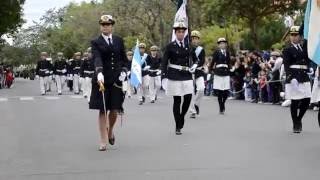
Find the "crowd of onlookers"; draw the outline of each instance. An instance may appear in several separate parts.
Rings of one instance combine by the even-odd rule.
[[[13,84],[15,75],[14,75],[13,71],[11,67],[6,65],[0,64],[0,89],[7,88],[11,88]]]
[[[231,83],[230,98],[249,101],[253,103],[265,103],[280,104],[284,99],[284,91],[285,93],[284,84],[285,74],[283,65],[283,61],[281,51],[275,50],[271,50],[269,51],[261,51],[243,52],[235,56],[231,57],[231,69],[230,73],[231,77]],[[205,95],[209,96],[216,94],[212,88],[214,81],[214,77],[209,73],[207,77]],[[310,77],[313,81],[315,71],[317,66],[314,64],[310,64]],[[208,58],[208,64],[212,61]]]

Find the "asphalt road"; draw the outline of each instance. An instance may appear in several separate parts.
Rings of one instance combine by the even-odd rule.
[[[207,97],[203,100],[201,108],[201,116],[197,119],[187,119],[183,136],[174,135],[174,122],[171,108],[172,100],[162,94],[156,104],[147,103],[139,107],[137,97],[126,99],[122,128],[119,122],[116,131],[116,145],[105,152],[97,152],[98,141],[97,112],[89,110],[86,100],[80,96],[75,96],[69,92],[62,96],[56,96],[54,92],[46,96],[39,96],[39,87],[38,82],[18,79],[13,89],[0,89],[0,180],[93,180],[97,179],[112,180],[246,180],[298,180],[302,179],[311,180],[318,180],[320,176],[320,130],[317,124],[317,113],[313,111],[308,111],[304,119],[304,132],[298,136],[291,133],[291,122],[288,108],[277,106],[247,103],[240,101],[228,101],[226,114],[222,116],[218,114],[218,104],[215,97]]]

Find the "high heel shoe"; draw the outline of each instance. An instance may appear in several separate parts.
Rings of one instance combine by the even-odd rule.
[[[106,151],[107,149],[107,145],[100,145],[98,150],[101,151]]]

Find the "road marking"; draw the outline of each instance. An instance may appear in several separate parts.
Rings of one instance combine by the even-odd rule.
[[[23,101],[30,101],[34,100],[34,97],[20,97],[20,100]]]
[[[4,102],[8,101],[8,98],[0,98],[0,102]]]
[[[74,99],[80,99],[84,97],[80,95],[72,95],[74,96],[69,96]]]
[[[49,97],[44,97],[45,99],[50,100],[56,100],[60,99],[60,97],[52,96],[47,96]]]

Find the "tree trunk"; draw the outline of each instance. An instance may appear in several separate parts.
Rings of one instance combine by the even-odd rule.
[[[255,19],[251,19],[250,21],[249,19],[249,24],[251,32],[251,39],[256,50],[260,50],[259,38],[257,33],[258,29],[257,26],[257,20]]]

